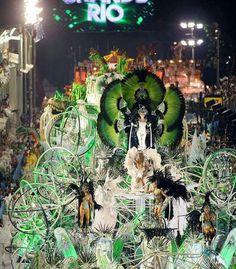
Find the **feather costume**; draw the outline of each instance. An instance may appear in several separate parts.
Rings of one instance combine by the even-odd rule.
[[[78,223],[83,227],[89,226],[92,225],[92,222],[94,218],[95,212],[95,210],[99,210],[103,207],[97,203],[94,198],[94,189],[93,182],[87,182],[86,178],[85,180],[83,180],[80,186],[80,187],[75,184],[71,184],[69,185],[69,189],[73,190],[78,201]],[[83,207],[86,202],[85,197],[86,199],[86,191],[90,196],[91,194],[91,202],[88,201],[86,206],[89,206],[89,215],[90,216],[83,217],[81,215],[81,207]],[[83,221],[83,223],[81,223],[81,222],[81,217]],[[90,219],[88,220],[86,220],[87,217]]]
[[[165,199],[169,197],[171,198],[165,210],[165,218],[168,219],[169,223],[168,227],[171,228],[176,229],[180,232],[181,236],[187,224],[185,218],[180,218],[180,216],[187,214],[186,209],[186,203],[188,199],[188,193],[186,187],[179,181],[181,180],[174,181],[170,173],[167,169],[164,171],[155,171],[154,175],[148,179],[150,182],[155,184],[156,188],[161,190],[163,198],[162,204]],[[157,199],[156,203],[160,202]],[[155,189],[154,194],[155,196]]]
[[[216,230],[214,226],[215,220],[216,220],[216,216],[213,210],[210,200],[211,191],[208,191],[206,194],[202,209],[202,219],[203,225],[202,230],[205,238],[206,244],[210,245],[212,240],[215,236],[216,234]]]

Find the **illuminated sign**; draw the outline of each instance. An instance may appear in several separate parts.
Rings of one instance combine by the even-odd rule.
[[[107,8],[106,4],[101,4],[100,6],[97,4],[89,4],[88,7],[88,21],[102,22],[106,22],[107,20],[114,23],[118,22],[123,19],[124,15],[124,10],[118,5],[109,5]]]
[[[106,30],[129,31],[134,29],[134,25],[136,28],[143,26],[146,20],[154,15],[154,0],[102,0],[98,1],[94,0],[60,0],[64,4],[64,8],[61,4],[60,8],[53,8],[53,14],[54,20],[59,23],[61,22],[66,23],[68,28],[76,30],[77,32],[90,31],[104,31]]]
[[[111,4],[112,2],[117,3],[124,3],[126,4],[131,2],[135,2],[139,4],[147,3],[150,0],[112,0],[114,1],[110,0],[102,0],[99,2],[106,4]],[[85,3],[94,3],[98,1],[92,0],[83,0],[85,1],[79,0],[61,0],[65,3],[68,4],[72,4],[76,3],[80,4],[84,2]]]
[[[88,21],[102,22],[103,23],[107,21],[107,20],[111,22],[116,23],[122,20],[124,16],[124,10],[120,5],[119,7],[118,3],[123,4],[128,4],[132,2],[134,2],[137,4],[144,4],[148,2],[148,0],[134,0],[136,1],[130,0],[113,0],[113,2],[110,0],[102,0],[100,1],[100,5],[93,0],[84,0],[83,3],[88,3],[88,16],[87,14]],[[81,4],[82,2],[81,0],[63,0],[64,3],[68,4],[72,4],[76,3]]]
[[[204,106],[207,107],[209,103],[210,104],[218,104],[222,105],[223,104],[223,100],[222,96],[207,96],[205,97],[204,98]]]

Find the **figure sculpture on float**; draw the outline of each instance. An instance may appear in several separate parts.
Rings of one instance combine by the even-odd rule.
[[[187,225],[186,218],[180,218],[181,215],[187,215],[186,203],[188,199],[188,193],[186,188],[179,180],[175,181],[170,172],[166,169],[165,171],[155,171],[153,176],[149,178],[149,179],[152,184],[150,187],[149,192],[153,193],[155,198],[154,211],[154,215],[158,220],[162,220],[162,213],[165,212],[164,216],[168,221],[169,225],[167,226],[170,228],[177,229],[181,236]]]
[[[131,187],[132,191],[138,190],[142,190],[147,182],[147,178],[152,175],[154,169],[159,169],[161,165],[161,157],[154,148],[156,138],[160,129],[160,125],[158,128],[158,119],[157,115],[152,115],[149,108],[148,109],[148,104],[141,102],[136,104],[132,113],[126,113],[125,128],[126,132],[128,132],[129,140],[129,149],[125,161],[125,168],[127,168],[129,174],[132,178],[132,185]]]
[[[46,138],[47,134],[46,131],[47,131],[46,129],[48,125],[49,122],[53,122],[51,121],[53,117],[52,110],[53,109],[49,106],[46,106],[44,109],[44,111],[40,118],[40,137],[42,142],[46,142]]]
[[[161,121],[159,121],[159,115],[152,113],[147,102],[139,101],[134,105],[134,107],[131,112],[125,112],[125,130],[128,134],[129,140],[128,150],[134,147],[141,151],[150,148],[155,148],[155,142],[157,137],[161,132]],[[140,91],[139,95],[145,95],[145,90],[143,93]]]
[[[154,216],[158,219],[160,219],[162,212],[164,204],[165,199],[166,201],[167,196],[162,188],[159,187],[157,181],[156,181],[152,183],[149,189],[149,192],[154,194],[155,199],[154,204]]]
[[[42,104],[44,111],[40,118],[40,137],[42,142],[46,142],[47,136],[48,135],[47,133],[50,129],[53,123],[53,118],[57,117],[55,116],[64,111],[65,111],[66,106],[64,102],[58,99],[54,98],[47,99],[47,97],[45,97]]]
[[[107,237],[103,237],[99,239],[96,244],[95,250],[97,261],[97,266],[102,269],[110,269],[112,265],[112,252],[113,244],[112,239],[106,238]]]
[[[147,133],[146,129],[149,129],[150,139],[150,146],[152,149],[152,135],[151,124],[147,122],[146,116],[148,111],[147,110],[143,105],[139,110],[138,113],[140,118],[139,119],[138,124],[139,122],[139,127],[137,131],[137,135],[139,143],[138,149],[142,150],[146,149],[146,141]]]
[[[95,198],[97,202],[98,203],[102,206],[102,210],[100,210],[96,213],[93,224],[93,230],[99,229],[99,227],[108,227],[115,228],[116,223],[117,213],[115,209],[116,199],[115,201],[115,196],[116,194],[120,194],[124,192],[124,190],[119,187],[118,184],[122,182],[122,177],[119,177],[116,179],[111,178],[109,171],[107,173],[105,184],[102,186],[99,185],[95,192]]]
[[[103,207],[100,205],[96,203],[94,196],[94,189],[93,182],[88,182],[86,178],[83,178],[80,187],[75,184],[70,184],[69,188],[74,191],[76,196],[78,200],[78,223],[80,227],[84,232],[88,232],[88,228],[92,225],[93,219],[94,221],[95,210],[99,210]]]
[[[134,192],[139,190],[140,191],[144,191],[149,177],[153,175],[153,171],[161,168],[161,157],[157,152],[155,149],[146,149],[142,151],[138,150],[136,147],[132,147],[128,152],[125,159],[125,163],[124,165],[132,179],[131,190]]]
[[[202,221],[202,229],[204,236],[206,244],[206,245],[210,246],[213,238],[214,238],[216,234],[216,230],[214,226],[214,224],[216,220],[216,216],[213,210],[211,205],[210,200],[211,191],[208,191],[205,197],[205,201],[202,208],[202,217],[201,215]]]

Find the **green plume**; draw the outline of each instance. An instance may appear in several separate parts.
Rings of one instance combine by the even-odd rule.
[[[111,125],[113,124],[118,117],[119,113],[119,100],[120,100],[122,96],[122,92],[121,83],[119,80],[116,80],[108,85],[104,91],[104,92],[101,99],[101,112],[105,120]]]
[[[167,131],[166,127],[165,129],[164,127],[164,131],[160,139],[160,144],[163,146],[170,146],[172,148],[176,147],[181,142],[183,134],[183,125],[181,122],[177,128],[172,130],[173,131]]]
[[[123,95],[124,99],[127,103],[130,110],[131,109],[132,111],[133,105],[137,102],[137,98],[140,98],[150,103],[150,106],[152,110],[156,110],[158,105],[162,102],[165,94],[165,88],[163,83],[158,77],[151,73],[146,70],[136,70],[136,71],[130,74],[128,74],[124,80],[123,87],[122,86],[123,91]],[[142,87],[144,94],[144,96],[140,97],[139,92]]]
[[[100,137],[103,143],[108,146],[112,147],[116,147],[119,143],[119,133],[116,132],[115,127],[114,125],[109,125],[103,117],[101,113],[98,115],[97,126],[97,130]]]
[[[168,89],[166,93],[164,101],[166,106],[166,112],[164,116],[164,125],[167,131],[170,131],[177,128],[179,126],[183,119],[185,111],[185,103],[184,98],[181,92],[176,88],[174,89]]]

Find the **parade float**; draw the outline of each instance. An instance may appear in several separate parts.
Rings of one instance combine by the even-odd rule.
[[[32,178],[22,177],[18,189],[9,203],[8,212],[14,231],[9,249],[13,268],[92,268],[107,269],[138,268],[142,269],[153,268],[173,269],[184,268],[232,268],[236,247],[235,213],[236,153],[235,149],[223,149],[208,155],[206,151],[206,141],[196,133],[193,142],[188,141],[188,130],[185,118],[185,102],[182,94],[177,87],[166,88],[160,78],[145,69],[128,70],[128,59],[123,55],[117,57],[118,63],[108,65],[109,57],[106,59],[92,50],[91,55],[97,72],[87,76],[86,81],[76,80],[65,94],[57,92],[53,98],[47,101],[40,122],[40,139],[33,144],[40,144],[41,154],[33,165]]]

